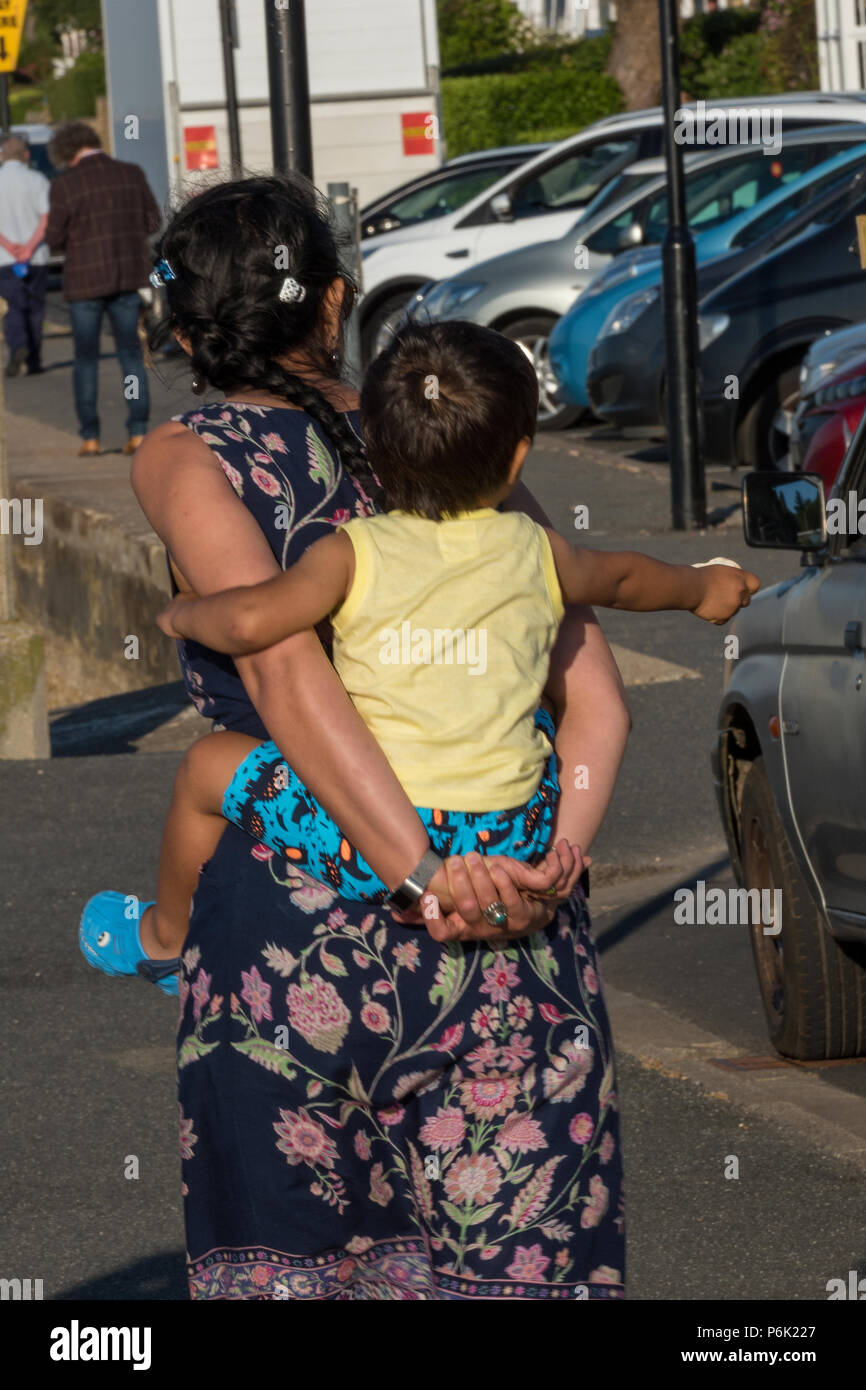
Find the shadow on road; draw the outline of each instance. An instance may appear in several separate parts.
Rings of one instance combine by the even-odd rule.
[[[185,1301],[189,1298],[185,1267],[185,1256],[183,1250],[174,1250],[147,1257],[121,1269],[112,1271],[100,1277],[67,1289],[53,1296],[52,1301],[96,1301],[107,1300],[168,1301]]]

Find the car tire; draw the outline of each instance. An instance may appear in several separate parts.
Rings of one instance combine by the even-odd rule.
[[[569,403],[559,404],[556,399],[559,387],[550,364],[548,352],[549,339],[557,320],[555,316],[536,315],[508,324],[500,330],[505,336],[518,343],[532,362],[539,380],[540,401],[537,428],[541,431],[557,430],[569,427],[583,415],[582,408]]]
[[[866,1053],[866,962],[861,951],[835,941],[794,856],[775,804],[763,758],[758,757],[748,769],[743,789],[740,820],[744,888],[782,889],[782,923],[779,935],[764,935],[762,922],[750,926],[753,954],[771,1042],[780,1055],[804,1061],[860,1056]]]
[[[785,403],[796,397],[799,381],[799,364],[794,364],[779,372],[777,376],[769,381],[746,412],[739,427],[740,461],[748,463],[754,469],[772,471],[784,469],[784,459],[789,449],[789,441],[775,426],[776,418]]]
[[[401,321],[405,309],[414,291],[408,290],[389,297],[382,301],[364,324],[362,331],[362,351],[363,365],[365,368],[382,349],[385,343],[380,340],[389,327],[393,331]]]

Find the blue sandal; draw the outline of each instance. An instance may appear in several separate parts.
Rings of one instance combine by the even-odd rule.
[[[140,903],[137,918],[129,919],[126,909],[134,897],[111,891],[104,891],[91,898],[83,909],[79,931],[79,944],[85,958],[91,966],[111,976],[127,976],[138,975],[157,985],[166,995],[178,997],[179,958],[158,960],[148,957],[141,946],[139,928],[140,915],[153,903]]]

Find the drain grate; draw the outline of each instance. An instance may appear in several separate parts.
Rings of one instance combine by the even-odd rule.
[[[809,1061],[802,1061],[774,1056],[748,1056],[731,1058],[710,1058],[711,1063],[722,1069],[730,1071],[759,1071],[763,1070],[795,1068],[810,1070],[832,1068],[846,1066],[866,1066],[866,1058],[851,1058]]]

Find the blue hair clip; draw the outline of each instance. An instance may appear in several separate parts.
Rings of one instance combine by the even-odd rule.
[[[157,261],[154,269],[150,275],[150,283],[156,288],[163,287],[167,282],[178,279],[176,274],[166,259],[162,258]]]

